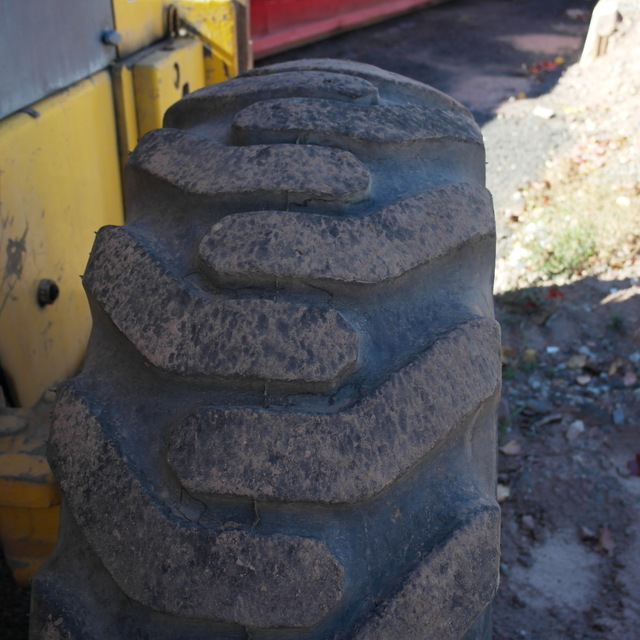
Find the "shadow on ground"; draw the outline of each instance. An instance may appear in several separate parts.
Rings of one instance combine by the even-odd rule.
[[[547,0],[455,0],[440,5],[428,7],[401,17],[342,35],[259,61],[258,66],[295,59],[316,57],[348,59],[375,65],[431,85],[447,93],[470,108],[479,124],[483,125],[492,118],[497,107],[508,98],[523,94],[532,97],[548,92],[556,83],[564,65],[545,71],[538,65],[562,57],[566,64],[574,62],[579,56],[588,25],[586,21],[571,19],[566,14],[567,8],[591,10],[595,1]]]
[[[640,621],[640,558],[639,529],[634,507],[640,494],[640,478],[632,474],[628,465],[639,451],[636,417],[640,410],[640,268],[634,268],[624,277],[608,280],[588,277],[562,287],[538,287],[509,292],[496,298],[497,313],[503,328],[504,385],[500,422],[499,484],[503,515],[501,585],[495,607],[494,640],[599,639],[634,640]]]

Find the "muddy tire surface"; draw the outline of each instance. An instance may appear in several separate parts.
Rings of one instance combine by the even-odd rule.
[[[276,639],[490,639],[490,604],[498,584],[499,509],[495,501],[495,414],[500,382],[500,340],[491,297],[495,240],[491,199],[484,187],[484,152],[479,130],[464,107],[427,86],[364,64],[314,60],[271,66],[191,94],[168,110],[164,128],[144,135],[126,167],[128,225],[100,229],[83,279],[95,322],[84,372],[60,388],[49,449],[50,462],[65,496],[59,548],[33,582],[31,638]]]

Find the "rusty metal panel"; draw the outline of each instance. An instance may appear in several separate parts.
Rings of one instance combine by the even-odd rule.
[[[2,89],[0,93],[0,119],[105,67],[117,55],[115,46],[102,43],[102,33],[114,29],[111,0],[95,0],[79,2],[75,0],[22,0],[0,2],[0,76],[2,80]]]

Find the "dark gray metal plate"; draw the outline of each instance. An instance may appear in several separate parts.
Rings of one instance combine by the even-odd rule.
[[[102,31],[113,29],[113,18],[110,0],[22,0],[18,2],[0,1],[0,119],[105,67],[116,57],[116,47],[102,43],[101,38]]]

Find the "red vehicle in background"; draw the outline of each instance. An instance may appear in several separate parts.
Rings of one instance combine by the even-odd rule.
[[[251,35],[253,43],[253,53],[256,58],[266,57],[292,47],[297,46],[334,35],[346,30],[369,24],[430,4],[435,4],[443,0],[252,0],[250,4]]]

